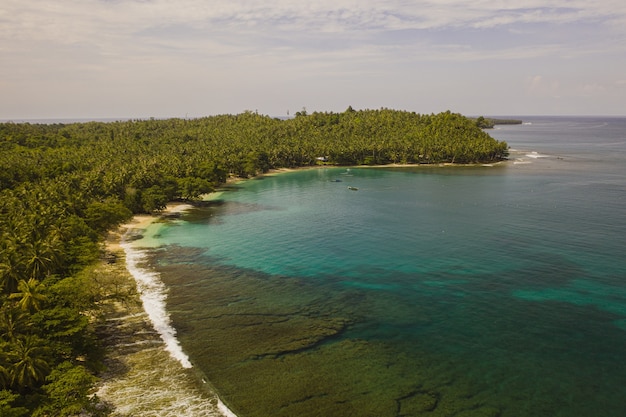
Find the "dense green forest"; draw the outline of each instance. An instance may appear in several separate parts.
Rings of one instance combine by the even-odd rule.
[[[109,123],[41,124],[0,123],[0,416],[31,416],[105,415],[91,391],[102,365],[102,348],[94,331],[101,318],[100,302],[117,295],[92,273],[92,267],[102,256],[102,241],[107,232],[137,213],[152,213],[163,209],[167,202],[178,199],[193,199],[218,187],[230,176],[249,177],[273,168],[310,166],[321,163],[341,165],[384,164],[471,163],[499,161],[507,156],[507,144],[495,140],[481,130],[475,121],[451,112],[429,115],[383,109],[358,111],[351,108],[342,113],[299,112],[294,119],[281,120],[250,112],[195,119],[141,120]]]

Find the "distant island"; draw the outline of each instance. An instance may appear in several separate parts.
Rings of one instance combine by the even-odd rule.
[[[170,201],[195,199],[223,184],[230,177],[250,177],[275,169],[322,165],[457,164],[491,163],[508,157],[508,145],[482,131],[487,119],[474,120],[452,112],[427,115],[387,109],[357,111],[350,107],[344,113],[299,111],[294,118],[283,120],[250,112],[193,119],[143,120],[58,124],[0,123],[0,335],[0,416],[102,415],[103,404],[90,394],[103,368],[103,342],[97,335],[104,321],[103,305],[108,302],[126,302],[128,295],[121,293],[117,279],[93,272],[101,262],[115,263],[115,256],[105,253],[102,244],[107,233],[136,214],[160,212]]]
[[[513,125],[522,124],[524,121],[517,119],[508,119],[490,118],[486,118],[482,116],[474,119],[479,128],[487,129],[494,128],[495,125]]]

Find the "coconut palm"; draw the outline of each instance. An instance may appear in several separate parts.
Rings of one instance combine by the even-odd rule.
[[[8,298],[20,300],[16,303],[22,310],[30,312],[39,311],[43,303],[47,300],[47,296],[43,292],[44,288],[43,284],[31,277],[28,281],[24,280],[20,280],[17,287],[17,292],[11,294]]]
[[[28,318],[29,316],[23,311],[8,303],[0,309],[0,335],[3,341],[7,341],[12,342],[21,334],[25,333],[30,325]]]
[[[10,383],[10,379],[8,367],[8,355],[4,351],[4,346],[0,345],[0,389],[6,389]]]
[[[10,293],[16,290],[18,284],[21,277],[23,276],[22,271],[22,265],[19,261],[16,252],[7,253],[6,257],[0,261],[0,289],[6,293]]]
[[[50,369],[49,365],[45,358],[48,349],[38,337],[29,335],[19,339],[12,345],[13,349],[9,353],[13,360],[12,364],[8,370],[11,385],[19,391],[31,388],[44,381]]]
[[[52,236],[48,239],[35,239],[25,244],[23,255],[24,257],[24,263],[28,273],[31,277],[38,278],[42,278],[46,275],[52,272],[53,268],[57,263],[60,251],[60,243],[57,236]]]

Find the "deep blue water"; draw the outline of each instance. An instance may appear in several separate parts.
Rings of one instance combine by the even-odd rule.
[[[182,345],[194,364],[210,379],[239,417],[256,415],[525,416],[621,416],[626,408],[626,129],[625,118],[576,118],[526,117],[523,125],[499,126],[488,133],[512,146],[510,161],[497,166],[388,168],[318,168],[245,181],[224,192],[219,200],[159,229],[157,239],[161,246],[152,259],[170,290],[167,303]]]

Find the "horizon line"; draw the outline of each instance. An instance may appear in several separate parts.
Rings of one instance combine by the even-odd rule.
[[[235,115],[247,113],[243,111],[238,113],[224,113],[194,116],[157,116],[135,117],[34,117],[12,118],[0,118],[0,123],[9,123],[22,124],[26,123],[37,124],[58,124],[75,123],[102,122],[106,123],[111,122],[144,121],[155,120],[167,120],[172,119],[193,120],[210,117],[228,115]],[[490,114],[465,114],[459,113],[464,116],[469,117],[505,118],[540,117],[569,117],[586,118],[593,117],[616,118],[626,118],[626,114],[621,115],[617,114],[498,114],[494,115]],[[286,120],[294,118],[296,116],[275,116],[262,114],[260,115]],[[408,110],[391,109],[391,110],[408,111]],[[365,111],[371,109],[361,109]],[[423,114],[431,114],[429,113],[420,113]],[[309,114],[317,112],[315,111]]]

